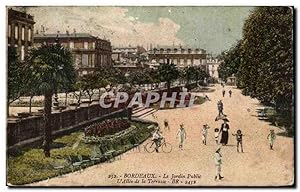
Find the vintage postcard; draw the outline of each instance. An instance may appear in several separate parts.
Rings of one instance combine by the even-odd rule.
[[[6,6],[7,77],[6,180],[9,187],[195,187],[295,187],[295,120],[294,8],[286,6],[249,7],[161,6]]]

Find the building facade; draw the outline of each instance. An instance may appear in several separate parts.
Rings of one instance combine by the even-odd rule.
[[[210,58],[205,62],[207,62],[208,70],[210,77],[216,80],[220,79],[219,78],[218,69],[221,63],[221,61],[216,58],[214,59],[215,58]]]
[[[136,71],[144,69],[148,65],[144,65],[147,63],[147,57],[145,48],[144,48],[140,46],[133,47],[130,46],[126,47],[115,47],[113,48],[112,57],[113,65],[114,67],[119,69],[124,72],[129,72]]]
[[[19,11],[8,8],[7,11],[8,20],[7,25],[7,45],[16,48],[16,51],[20,60],[23,61],[28,52],[28,51],[33,44],[33,34],[35,21],[34,23],[34,17],[24,12]]]
[[[206,64],[206,57],[207,55],[205,50],[201,49],[197,49],[185,48],[181,46],[177,47],[172,46],[174,47],[160,47],[151,49],[148,53],[149,62],[152,63],[161,63],[159,64],[166,63],[172,63],[176,65],[177,67],[181,68],[189,66],[205,66]]]
[[[70,33],[67,31],[64,35],[59,33],[55,34],[46,34],[42,33],[34,35],[34,45],[38,47],[45,43],[54,43],[58,41],[66,48],[70,49],[73,55],[74,62],[74,66],[79,76],[94,72],[98,68],[104,66],[108,66],[112,64],[111,60],[112,50],[111,44],[109,41],[105,40],[99,38],[86,33]]]
[[[112,59],[115,65],[116,64],[137,64],[143,62],[141,61],[145,61],[146,57],[144,54],[146,51],[143,47],[139,46],[133,47],[130,46],[126,47],[114,47],[112,53]]]

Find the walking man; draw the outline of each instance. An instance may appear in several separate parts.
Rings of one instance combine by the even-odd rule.
[[[183,126],[183,124],[180,124],[180,127],[176,135],[176,138],[179,139],[179,149],[182,150],[183,150],[183,143],[186,138],[186,132]]]
[[[229,89],[229,97],[231,97],[232,93],[231,89],[230,91]]]
[[[274,130],[270,130],[270,132],[267,137],[268,141],[269,139],[270,150],[273,150],[273,145],[275,141],[276,137]]]
[[[217,116],[221,117],[221,115],[225,115],[223,113],[223,104],[221,100],[219,101],[218,101],[217,105],[219,113],[219,115]]]
[[[223,88],[222,94],[224,98],[225,95],[225,90]]]
[[[215,153],[215,161],[216,171],[215,180],[219,179],[220,180],[224,178],[224,177],[221,176],[221,170],[222,160],[222,156],[220,152],[221,148],[221,146],[218,146],[218,147]]]

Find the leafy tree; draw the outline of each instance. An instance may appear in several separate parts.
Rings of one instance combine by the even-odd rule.
[[[166,82],[167,86],[168,93],[170,93],[170,90],[171,84],[174,80],[178,79],[179,75],[179,71],[174,64],[160,64],[160,66],[158,68],[158,72],[160,79],[162,82]]]
[[[156,84],[157,88],[159,83],[160,83],[160,79],[159,74],[157,69],[149,69],[144,72],[149,75],[147,75],[148,79],[147,81],[149,81],[147,82],[151,84],[151,89],[153,89],[152,85],[155,84]]]
[[[190,84],[190,80],[191,81],[197,80],[196,79],[198,76],[198,71],[196,67],[190,66],[192,67],[185,67],[184,70],[184,77],[186,81],[186,84],[188,85]]]
[[[138,70],[136,71],[134,71],[130,72],[128,78],[127,76],[127,81],[131,86],[135,85],[139,85],[139,86],[145,82],[145,76],[143,72],[144,71]]]
[[[28,65],[31,65],[31,76],[35,79],[40,91],[44,94],[44,118],[45,124],[44,137],[44,141],[43,145],[44,149],[44,153],[46,157],[50,157],[50,145],[52,141],[51,113],[52,103],[52,96],[57,90],[62,89],[67,85],[72,85],[75,81],[75,71],[73,65],[72,55],[70,51],[62,46],[58,43],[50,45],[43,45],[38,48],[33,48],[30,52],[27,62]]]
[[[294,78],[293,57],[292,37],[293,23],[293,11],[288,7],[260,7],[255,9],[245,23],[243,30],[242,48],[244,52],[243,56],[243,60],[238,74],[238,78],[240,87],[245,89],[251,96],[256,97],[261,101],[267,103],[275,103],[276,109],[288,109],[293,103],[292,99],[293,91],[293,76]]]
[[[21,96],[23,88],[26,83],[23,78],[23,69],[22,65],[18,59],[18,56],[15,48],[9,46],[8,49],[8,75],[7,82],[8,86],[7,93],[7,114],[8,116],[9,108],[9,104],[16,100]]]
[[[81,82],[80,85],[80,90],[81,90],[86,93],[89,97],[89,100],[91,103],[92,97],[94,94],[94,90],[97,89],[99,84],[98,83],[99,80],[97,74],[95,73],[89,73],[91,74],[87,74],[81,77],[79,81]]]
[[[221,54],[218,58],[222,61],[218,69],[218,71],[220,78],[224,81],[226,81],[227,78],[234,74],[237,74],[238,71],[241,63],[242,57],[242,52],[241,45],[242,41],[238,41],[237,44],[232,47],[229,51],[223,52]]]

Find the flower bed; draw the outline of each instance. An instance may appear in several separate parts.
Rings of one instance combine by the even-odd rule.
[[[126,129],[130,127],[130,122],[126,119],[109,119],[104,121],[96,123],[95,123],[85,128],[85,135],[88,136],[95,136],[102,137],[100,136],[115,134],[113,133],[119,132]]]

